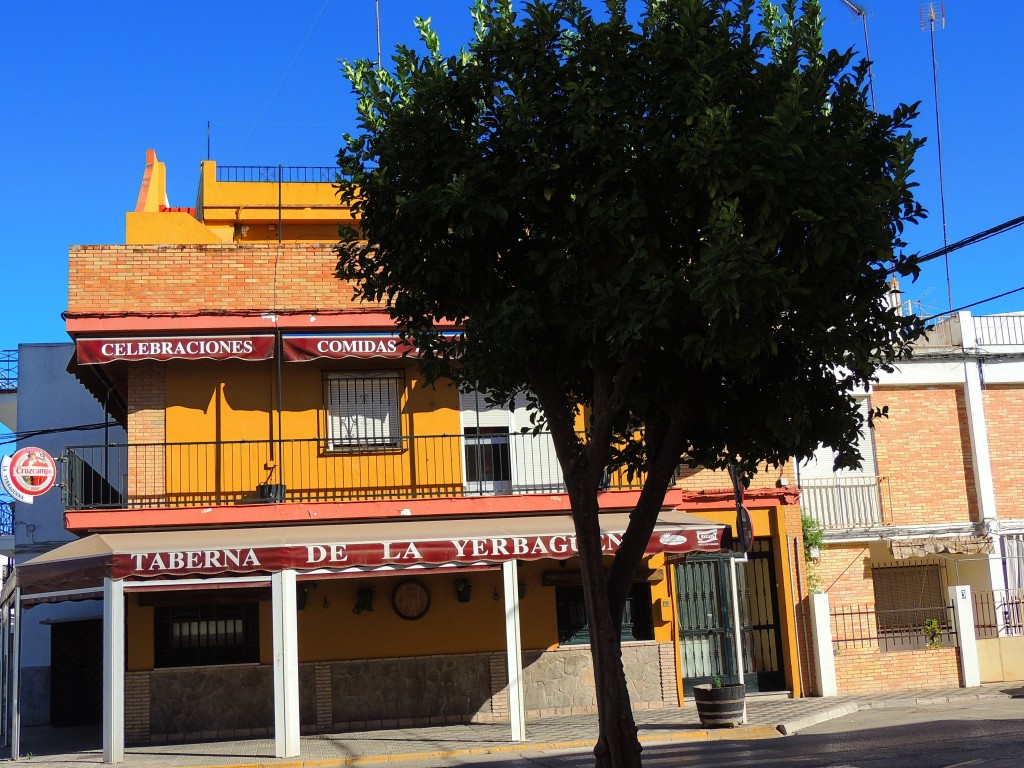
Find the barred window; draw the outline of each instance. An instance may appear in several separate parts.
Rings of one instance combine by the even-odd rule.
[[[873,567],[872,574],[878,630],[883,631],[910,631],[921,627],[927,619],[936,619],[943,628],[949,624],[946,614],[947,595],[944,582],[945,570],[943,566],[932,564]]]
[[[259,662],[258,603],[212,604],[156,607],[155,612],[155,667],[194,666]]]
[[[559,643],[563,645],[590,644],[590,637],[582,586],[557,586],[556,591],[556,612]],[[651,594],[650,585],[645,583],[634,584],[624,606],[621,631],[621,641],[653,640],[653,620],[651,608]]]
[[[328,430],[329,448],[333,450],[352,450],[364,448],[381,448],[398,447],[400,435],[399,400],[403,380],[400,372],[361,372],[357,373],[331,373],[327,378]]]

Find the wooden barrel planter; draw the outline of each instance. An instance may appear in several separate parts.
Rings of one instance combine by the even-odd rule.
[[[744,719],[745,703],[745,685],[741,683],[726,683],[718,687],[708,684],[694,686],[693,693],[699,718],[702,725],[710,727],[734,727],[742,724]]]

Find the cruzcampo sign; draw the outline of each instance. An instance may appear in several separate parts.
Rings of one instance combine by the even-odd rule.
[[[54,486],[56,479],[56,466],[52,457],[44,450],[32,447],[27,447],[16,451],[13,455],[0,457],[0,482],[9,494],[17,501],[29,504],[33,503],[34,498],[47,492]]]

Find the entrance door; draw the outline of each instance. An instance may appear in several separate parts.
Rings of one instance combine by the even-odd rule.
[[[51,625],[51,691],[50,701],[51,725],[56,726],[74,726],[98,724],[102,722],[102,649],[103,643],[102,620],[97,619],[55,623]]]
[[[676,568],[680,653],[685,694],[690,694],[694,685],[708,683],[718,676],[724,682],[737,682],[733,627],[734,623],[729,580],[729,556],[725,554],[694,554]],[[746,563],[737,563],[738,588],[745,683],[748,691],[765,691],[784,690],[785,683],[780,661],[781,638],[777,622],[778,615],[775,574],[770,539],[757,539]]]

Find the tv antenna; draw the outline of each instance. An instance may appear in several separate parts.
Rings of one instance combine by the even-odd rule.
[[[936,139],[938,159],[940,206],[944,248],[948,248],[947,222],[944,195],[944,185],[938,83],[937,61],[935,45],[935,36],[936,26],[944,30],[946,23],[943,3],[939,3],[936,12],[936,3],[930,3],[921,6],[921,29],[929,32],[930,38],[936,123]],[[944,255],[945,262],[947,289],[947,295],[950,312],[953,307],[949,267],[948,253]]]
[[[871,101],[871,107],[872,111],[877,111],[875,97],[873,78],[873,65],[870,50],[867,19],[867,12],[863,5],[852,0],[840,0],[854,15],[860,18],[863,24],[865,43],[865,57],[868,62],[868,69],[869,89]]]

